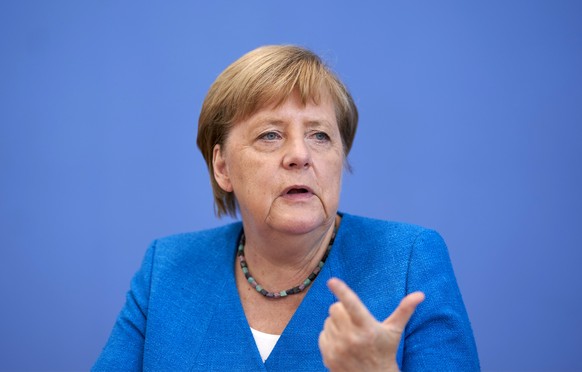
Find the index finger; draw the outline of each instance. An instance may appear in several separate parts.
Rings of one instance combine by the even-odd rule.
[[[363,325],[370,321],[375,319],[361,301],[355,292],[354,292],[341,280],[337,278],[331,278],[327,283],[328,287],[343,305],[353,322],[357,325]]]

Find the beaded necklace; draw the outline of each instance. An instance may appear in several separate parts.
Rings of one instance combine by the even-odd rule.
[[[328,256],[333,244],[336,234],[337,228],[334,227],[334,230],[328,246],[322,258],[311,274],[299,285],[279,292],[271,292],[264,289],[252,276],[249,270],[244,254],[245,238],[244,231],[242,232],[238,248],[238,255],[240,263],[240,266],[249,284],[265,297],[272,298],[279,298],[284,297],[302,292],[306,288],[315,280],[322,268]]]

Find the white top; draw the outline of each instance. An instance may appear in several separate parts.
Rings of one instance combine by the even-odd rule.
[[[275,346],[277,342],[281,335],[275,335],[269,334],[250,328],[259,351],[263,362],[267,359]]]

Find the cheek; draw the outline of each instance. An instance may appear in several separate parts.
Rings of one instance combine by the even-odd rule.
[[[343,173],[343,160],[334,159],[334,161],[328,163],[328,167],[326,167],[325,176],[326,189],[328,195],[327,196],[328,199],[338,199],[341,188],[342,179]]]
[[[232,183],[236,193],[241,194],[254,195],[263,196],[267,194],[267,188],[263,186],[267,186],[273,179],[273,172],[265,167],[265,160],[258,157],[250,156],[241,151],[239,156],[233,163]]]

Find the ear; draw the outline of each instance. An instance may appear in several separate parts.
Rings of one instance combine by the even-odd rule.
[[[213,147],[213,167],[214,177],[220,187],[226,192],[232,192],[233,190],[228,171],[228,167],[222,150],[220,145],[218,144]]]

